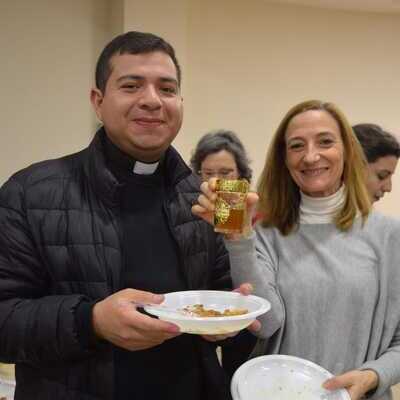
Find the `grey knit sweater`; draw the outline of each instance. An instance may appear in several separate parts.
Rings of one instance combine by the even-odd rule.
[[[341,232],[332,224],[301,225],[297,231],[284,238],[277,229],[257,226],[256,231],[250,238],[237,241],[225,241],[230,255],[233,281],[236,286],[247,281],[254,285],[254,294],[269,299],[273,308],[260,319],[262,326],[259,336],[263,339],[257,343],[258,354],[288,354],[311,360],[337,375],[352,369],[373,369],[379,374],[379,385],[372,398],[391,398],[390,386],[400,382],[400,221],[373,212],[363,227],[358,219],[350,232]]]

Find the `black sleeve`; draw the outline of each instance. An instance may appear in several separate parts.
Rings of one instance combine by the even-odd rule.
[[[85,357],[90,353],[88,348],[78,339],[78,328],[75,316],[77,308],[84,298],[80,295],[50,295],[49,288],[49,278],[33,239],[30,231],[25,208],[25,197],[23,185],[15,179],[11,178],[0,190],[0,361],[16,363],[23,362],[39,364],[46,361],[75,359]]]

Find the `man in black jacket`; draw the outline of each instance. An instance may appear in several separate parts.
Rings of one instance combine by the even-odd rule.
[[[152,318],[136,309],[135,303],[158,303],[162,301],[161,293],[188,289],[229,288],[229,260],[221,239],[207,223],[193,216],[190,210],[198,195],[198,182],[176,151],[170,145],[181,127],[183,107],[180,91],[181,73],[173,48],[161,38],[147,33],[129,32],[115,38],[103,50],[96,67],[96,86],[91,92],[91,101],[102,124],[89,147],[76,154],[35,164],[13,175],[0,191],[0,361],[16,363],[16,400],[170,399],[213,400],[229,398],[227,383],[217,360],[213,343],[199,336],[181,334],[175,325]]]

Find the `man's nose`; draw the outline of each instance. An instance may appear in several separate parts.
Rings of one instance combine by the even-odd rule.
[[[151,109],[157,109],[161,107],[161,100],[159,94],[157,90],[154,86],[150,85],[146,87],[145,87],[143,91],[139,100],[140,106],[144,108]]]

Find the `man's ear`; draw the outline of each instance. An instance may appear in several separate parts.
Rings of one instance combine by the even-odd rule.
[[[92,104],[94,110],[99,120],[102,121],[102,116],[101,107],[103,100],[103,95],[101,91],[97,88],[92,88],[90,94],[90,100]]]

